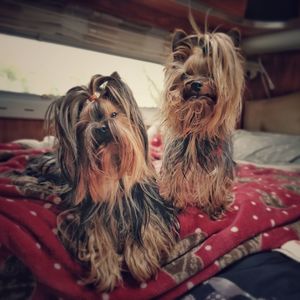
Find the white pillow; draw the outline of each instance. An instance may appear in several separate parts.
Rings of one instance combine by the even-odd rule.
[[[271,164],[275,165],[296,164],[300,164],[300,135],[296,135],[278,134],[262,132],[254,132],[242,130],[236,130],[233,136],[233,142],[234,160],[241,160],[259,164]]]

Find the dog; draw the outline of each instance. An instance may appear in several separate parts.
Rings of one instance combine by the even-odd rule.
[[[139,282],[143,282],[156,275],[164,258],[175,244],[178,227],[176,213],[172,204],[162,199],[159,193],[155,172],[149,156],[147,133],[137,104],[129,87],[122,81],[116,72],[109,76],[94,75],[88,86],[78,86],[71,89],[65,95],[52,103],[47,112],[47,126],[57,139],[55,150],[55,163],[49,168],[54,175],[60,172],[70,189],[63,198],[63,210],[59,217],[59,234],[64,244],[88,270],[83,282],[92,285],[101,291],[111,291],[122,282],[123,272],[130,272],[131,276]]]
[[[234,44],[232,39],[226,33],[201,33],[198,29],[197,33],[189,35],[181,30],[175,30],[172,41],[172,50],[165,67],[165,85],[163,95],[163,102],[161,111],[165,135],[165,148],[160,176],[160,192],[163,198],[172,200],[177,208],[183,208],[189,205],[199,207],[212,218],[217,218],[229,205],[232,201],[232,186],[234,178],[234,165],[232,154],[231,136],[241,109],[241,101],[244,85],[243,59],[239,50]]]

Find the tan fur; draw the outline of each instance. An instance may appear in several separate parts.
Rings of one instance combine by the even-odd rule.
[[[113,204],[121,197],[120,190],[119,181],[121,177],[124,183],[125,194],[129,194],[134,183],[142,181],[146,177],[154,176],[154,172],[146,163],[144,156],[143,144],[142,139],[136,127],[130,123],[125,114],[118,112],[118,107],[114,107],[112,103],[105,99],[98,99],[98,101],[104,109],[106,116],[105,121],[108,121],[109,127],[118,134],[115,138],[117,142],[101,147],[94,153],[89,153],[91,163],[91,168],[83,169],[81,173],[82,175],[79,184],[80,190],[76,198],[76,204],[80,203],[87,192],[91,194],[93,201],[97,202],[104,201]],[[89,102],[86,108],[82,111],[80,123],[89,123],[89,109],[91,104]],[[113,112],[117,112],[119,117],[113,119],[109,117]],[[88,191],[81,191],[81,186],[86,186]],[[83,180],[86,184],[81,183]]]
[[[217,215],[228,206],[232,198],[231,191],[234,174],[230,141],[231,136],[241,109],[241,101],[244,85],[243,60],[239,52],[235,47],[229,36],[222,33],[200,33],[188,35],[181,30],[174,33],[173,45],[173,51],[170,55],[165,68],[165,86],[163,97],[162,113],[165,136],[165,150],[160,177],[160,193],[166,199],[171,199],[177,207],[182,208],[191,205],[200,207],[211,216]],[[196,92],[192,82],[201,82],[201,89]]]
[[[162,261],[174,245],[177,228],[177,221],[174,207],[160,197],[156,180],[156,174],[149,158],[147,134],[137,105],[129,88],[119,77],[95,75],[92,79],[89,87],[74,87],[63,97],[52,104],[48,113],[49,127],[53,128],[58,141],[56,151],[60,170],[72,188],[70,193],[65,198],[67,208],[59,215],[58,222],[60,237],[66,245],[87,268],[83,283],[95,285],[100,291],[111,291],[122,282],[122,273],[129,271],[136,280],[142,282],[156,276]],[[74,216],[68,220],[68,215]]]

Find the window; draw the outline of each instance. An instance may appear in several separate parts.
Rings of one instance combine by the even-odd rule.
[[[163,66],[156,64],[82,49],[23,38],[0,34],[0,90],[41,95],[63,95],[71,87],[88,83],[92,75],[97,74],[110,75],[113,71],[117,71],[125,82],[129,85],[140,107],[156,107],[159,100],[160,93],[163,83]]]

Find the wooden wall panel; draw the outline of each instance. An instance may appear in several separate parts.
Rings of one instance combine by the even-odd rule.
[[[43,127],[44,122],[41,120],[14,119],[0,118],[0,141],[1,143],[5,142],[9,142],[18,139],[33,139],[42,140],[45,135]]]
[[[276,88],[270,92],[271,97],[275,97],[284,95],[298,91],[300,91],[300,51],[295,51],[291,52],[279,53],[261,55],[260,57],[263,65]],[[245,99],[248,100],[263,99],[268,97],[263,86],[262,81],[260,75],[257,78],[251,81],[247,81],[246,89],[245,94]],[[252,61],[258,58],[251,58]]]

